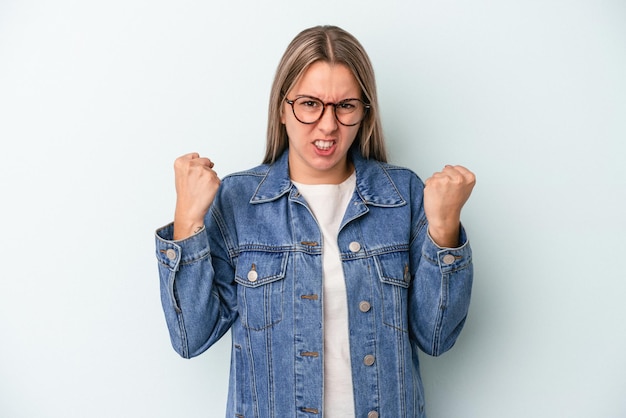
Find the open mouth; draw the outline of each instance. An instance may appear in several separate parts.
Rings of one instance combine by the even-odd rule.
[[[334,145],[335,141],[331,140],[315,140],[314,143],[315,147],[319,149],[324,151],[328,150]]]

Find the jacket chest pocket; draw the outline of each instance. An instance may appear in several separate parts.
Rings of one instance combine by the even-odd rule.
[[[383,322],[389,326],[402,331],[408,331],[407,317],[408,313],[408,289],[411,280],[411,276],[409,266],[409,259],[407,250],[379,255],[374,257],[377,270],[381,284],[381,289],[383,301]]]
[[[244,327],[254,330],[261,330],[274,325],[282,320],[283,314],[284,281],[287,262],[287,253],[253,252],[244,252],[238,258],[235,275],[235,280],[238,284],[238,296],[239,314]]]

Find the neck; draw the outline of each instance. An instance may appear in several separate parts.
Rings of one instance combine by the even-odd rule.
[[[345,163],[341,168],[337,167],[337,169],[327,172],[323,172],[312,170],[309,172],[303,172],[300,170],[295,171],[290,168],[289,173],[291,180],[303,184],[340,184],[350,177],[350,176],[354,171],[354,165],[348,158]]]

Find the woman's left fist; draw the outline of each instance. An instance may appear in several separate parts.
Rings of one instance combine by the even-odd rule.
[[[442,171],[435,173],[425,181],[424,198],[424,210],[429,223],[429,232],[432,238],[440,247],[454,247],[458,245],[458,237],[461,211],[463,206],[469,198],[476,181],[475,175],[465,167],[446,165]]]

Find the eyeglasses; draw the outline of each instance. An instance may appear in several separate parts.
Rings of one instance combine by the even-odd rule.
[[[345,126],[354,126],[360,123],[365,117],[371,105],[367,104],[360,99],[352,98],[342,100],[336,103],[323,103],[320,99],[310,96],[300,96],[293,100],[285,99],[286,102],[291,105],[295,118],[300,122],[304,124],[311,124],[315,123],[321,119],[327,106],[332,106],[336,120],[341,124]]]

